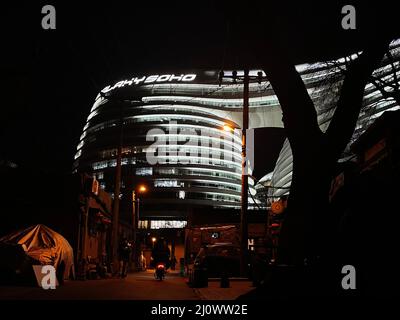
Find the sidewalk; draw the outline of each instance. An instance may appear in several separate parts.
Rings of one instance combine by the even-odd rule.
[[[234,300],[243,294],[244,294],[256,288],[252,286],[252,281],[236,281],[232,280],[234,281],[230,281],[230,288],[220,288],[220,281],[208,281],[208,287],[204,288],[193,288],[196,295],[198,295],[201,300]]]

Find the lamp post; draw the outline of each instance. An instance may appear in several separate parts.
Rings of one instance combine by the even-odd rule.
[[[223,130],[229,132],[234,132],[235,129],[242,129],[241,145],[242,147],[242,164],[241,187],[241,207],[239,236],[240,240],[240,272],[242,276],[246,276],[247,272],[248,242],[248,222],[247,218],[248,196],[248,174],[246,148],[246,129],[238,127],[233,127],[228,124],[223,125]]]
[[[249,83],[250,79],[256,79],[260,85],[263,79],[265,79],[261,71],[257,72],[257,76],[249,76],[249,69],[246,68],[243,73],[243,76],[238,76],[237,71],[233,71],[229,76],[225,75],[223,71],[220,71],[219,76],[219,85],[221,86],[223,78],[231,78],[235,84],[238,79],[243,80],[243,110],[242,121],[243,119],[242,128],[242,165],[241,188],[241,203],[240,226],[240,272],[242,276],[247,276],[248,252],[248,215],[247,211],[248,207],[248,173],[246,149],[247,145],[246,136],[249,125]],[[229,132],[230,125],[224,125],[224,130]],[[232,132],[235,128],[230,129]]]
[[[118,249],[119,237],[119,225],[120,203],[119,198],[121,186],[121,179],[122,169],[121,165],[122,159],[123,132],[123,105],[120,101],[120,109],[119,122],[119,136],[117,152],[116,165],[114,187],[114,195],[112,217],[112,259],[114,268],[113,273],[117,273],[119,269]]]
[[[133,253],[134,269],[137,269],[139,265],[139,252],[138,252],[140,248],[138,241],[138,228],[140,209],[140,201],[139,194],[143,194],[147,191],[147,187],[144,185],[140,185],[137,189],[136,193],[134,189],[132,192],[132,196],[133,220],[132,227],[133,225],[133,235],[134,249]],[[137,192],[137,196],[136,195]]]

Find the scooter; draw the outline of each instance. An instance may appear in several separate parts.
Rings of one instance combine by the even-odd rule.
[[[166,270],[165,269],[165,264],[161,263],[160,263],[156,265],[156,267],[154,275],[156,279],[162,281],[165,277]]]

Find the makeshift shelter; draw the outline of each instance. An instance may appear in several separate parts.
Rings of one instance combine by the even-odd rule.
[[[0,285],[35,285],[37,283],[32,265],[36,265],[41,264],[37,261],[36,261],[27,255],[21,245],[2,242],[0,242]]]
[[[67,279],[74,275],[74,265],[73,250],[68,241],[58,233],[51,229],[43,225],[39,224],[39,225],[32,226],[24,230],[15,232],[1,238],[0,239],[0,260],[3,260],[10,251],[15,250],[15,252],[19,251],[19,256],[21,256],[21,247],[28,259],[21,259],[13,262],[13,265],[6,261],[1,262],[3,269],[8,266],[8,268],[12,267],[17,268],[16,272],[21,269],[18,265],[18,261],[24,261],[24,266],[26,270],[27,261],[30,261],[31,265],[35,264],[48,265],[54,266],[57,271],[57,276],[61,279]]]

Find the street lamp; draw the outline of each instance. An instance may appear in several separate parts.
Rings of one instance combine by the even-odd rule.
[[[154,250],[154,245],[157,240],[156,237],[152,237],[151,239],[152,243],[152,247]]]
[[[136,227],[137,226],[139,221],[140,207],[140,201],[139,194],[143,194],[148,191],[146,186],[142,184],[143,185],[139,185],[139,187],[137,189],[138,196],[136,201],[137,203],[137,214],[135,216],[136,225],[135,223]],[[135,194],[135,191],[133,191],[133,194]],[[135,199],[134,200],[135,202]]]
[[[229,132],[234,132],[234,130],[235,128],[228,124],[224,124],[223,129],[224,131]]]
[[[140,201],[139,194],[143,194],[147,191],[147,187],[146,186],[142,184],[137,187],[137,197],[136,195],[135,188],[132,192],[132,197],[133,219],[133,236],[134,246],[133,259],[135,268],[139,267],[139,263],[138,259],[139,257],[138,252],[140,248],[137,239],[138,241],[138,235],[137,237],[140,213]]]

